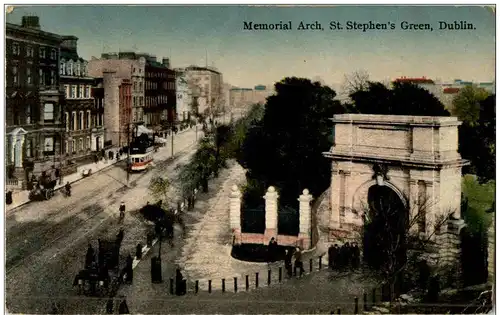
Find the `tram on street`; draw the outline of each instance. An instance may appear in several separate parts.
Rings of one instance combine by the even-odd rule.
[[[128,162],[129,171],[138,172],[143,171],[147,169],[153,165],[153,156],[155,149],[154,142],[145,135],[141,135],[140,137],[136,138],[134,142],[130,146],[130,154]]]

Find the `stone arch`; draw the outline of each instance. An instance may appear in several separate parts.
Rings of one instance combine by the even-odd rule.
[[[377,184],[376,179],[371,179],[366,181],[359,186],[357,188],[354,192],[352,196],[352,209],[358,212],[358,215],[361,219],[360,214],[358,209],[366,209],[367,204],[363,206],[362,202],[363,200],[367,202],[369,188]],[[391,189],[398,195],[402,202],[405,207],[408,207],[409,203],[408,199],[405,195],[402,190],[389,180],[390,181],[385,181],[381,184]]]

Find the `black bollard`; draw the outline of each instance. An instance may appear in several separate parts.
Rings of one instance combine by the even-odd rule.
[[[321,271],[322,267],[322,256],[319,256],[319,268]]]
[[[212,291],[212,280],[208,280],[208,292],[211,293]]]
[[[174,279],[172,278],[170,278],[170,284],[169,288],[170,290],[170,294],[173,295],[174,293]]]
[[[337,314],[341,315],[339,314],[341,314],[341,309],[339,308],[337,308]]]
[[[137,260],[142,259],[142,244],[139,243],[136,248],[136,258],[139,259]]]
[[[282,281],[282,267],[279,267],[278,273],[280,274],[278,274],[279,278],[279,283],[283,282]]]
[[[354,314],[358,314],[359,312],[358,301],[358,297],[355,297],[354,300],[354,305],[355,303],[354,310]]]
[[[199,280],[196,280],[195,283],[195,294],[197,294],[199,290]]]
[[[222,292],[225,293],[225,279],[222,279]]]
[[[373,288],[372,291],[372,306],[376,304],[376,288]]]
[[[234,277],[234,292],[236,293],[238,289],[237,281],[237,277]]]
[[[271,269],[268,269],[268,278],[267,283],[269,287],[271,284]]]
[[[245,286],[247,292],[249,289],[249,275],[246,275],[245,282]]]
[[[309,263],[310,262],[309,266],[310,264],[310,272],[314,271],[313,270],[313,259],[310,259]]]
[[[256,272],[255,285],[257,289],[259,285],[259,274],[260,273]]]
[[[367,311],[368,309],[367,297],[367,293],[365,291],[363,294],[363,307],[364,311]]]

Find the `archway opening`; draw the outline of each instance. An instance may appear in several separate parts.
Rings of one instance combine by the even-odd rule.
[[[407,241],[407,224],[409,217],[409,212],[404,202],[401,198],[394,190],[387,186],[379,185],[374,185],[369,188],[367,197],[368,207],[365,212],[365,218],[363,244],[363,255],[365,262],[368,266],[381,272],[386,276],[391,276],[406,263]]]

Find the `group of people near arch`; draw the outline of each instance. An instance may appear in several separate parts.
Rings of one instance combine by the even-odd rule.
[[[329,247],[328,252],[328,264],[329,268],[337,270],[341,270],[345,269],[349,267],[355,269],[359,267],[360,261],[360,250],[357,243],[351,243],[347,242],[340,246],[337,243]]]

